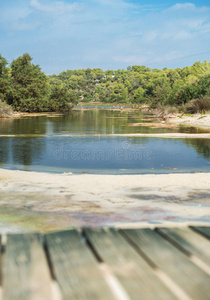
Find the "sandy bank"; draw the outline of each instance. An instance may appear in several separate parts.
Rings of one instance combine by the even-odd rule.
[[[203,114],[187,115],[183,115],[177,114],[179,115],[169,117],[168,122],[170,123],[182,125],[198,127],[206,129],[210,129],[210,114]]]
[[[139,227],[151,225],[155,224],[160,225],[189,224],[203,224],[210,223],[210,173],[182,174],[150,175],[92,175],[50,174],[34,172],[14,171],[0,169],[0,210],[2,226],[5,224],[14,224],[22,228],[27,228],[31,230],[46,231],[71,227],[94,226]]]
[[[183,138],[187,138],[194,139],[192,138],[201,139],[205,138],[208,139],[210,138],[210,133],[195,134],[185,133],[156,133],[152,134],[136,133],[132,133],[130,134],[108,134],[106,135],[113,136],[120,136],[137,137],[148,137],[165,138],[173,138],[178,139]]]
[[[210,137],[210,133],[192,134],[194,133],[153,133],[155,134],[149,133],[133,133],[113,134],[72,134],[66,133],[68,134],[62,134],[63,138],[64,136],[73,137],[86,137],[84,136],[93,137],[113,136],[130,137],[152,137],[161,138],[186,139],[209,139]],[[20,134],[16,135],[10,134],[0,134],[0,138],[9,137],[46,137],[46,135],[38,134]],[[58,137],[62,135],[54,135],[54,137],[56,136]]]

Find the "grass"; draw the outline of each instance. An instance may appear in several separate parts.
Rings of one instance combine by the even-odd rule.
[[[193,115],[191,114],[183,114],[183,116],[189,117],[193,117]]]

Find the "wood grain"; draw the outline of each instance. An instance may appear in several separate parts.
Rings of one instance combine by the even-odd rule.
[[[7,241],[3,269],[3,299],[6,300],[52,300],[51,282],[51,278],[49,269],[44,251],[41,243],[40,238],[37,234],[18,234],[16,235],[7,235]]]

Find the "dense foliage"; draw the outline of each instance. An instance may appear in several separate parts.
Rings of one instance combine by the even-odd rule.
[[[30,55],[26,53],[14,60],[8,68],[7,60],[0,55],[0,101],[10,104],[15,110],[32,112],[47,111],[69,111],[72,105],[78,101],[89,102],[120,103],[136,103],[141,105],[145,104],[155,108],[158,105],[183,106],[195,107],[198,103],[200,107],[208,107],[210,99],[210,64],[206,61],[202,62],[196,62],[193,66],[189,67],[173,69],[152,69],[142,66],[130,66],[125,70],[111,70],[105,71],[98,69],[67,70],[57,75],[46,76],[41,70],[39,66],[32,64]],[[197,102],[193,101],[197,98]]]
[[[62,83],[57,83],[51,86],[47,77],[44,72],[42,72],[40,67],[31,63],[32,59],[28,53],[15,59],[8,69],[6,59],[0,56],[0,100],[12,106],[16,111],[31,112],[54,111],[69,111],[75,100],[75,98]]]
[[[202,62],[196,62],[193,66],[180,69],[166,69],[162,70],[156,69],[152,69],[142,66],[136,66],[128,67],[127,70],[119,70],[115,71],[109,70],[104,72],[100,69],[68,70],[57,75],[49,76],[50,82],[59,82],[64,84],[67,88],[76,93],[77,97],[83,101],[89,101],[113,103],[123,103],[127,102],[131,103],[146,104],[155,107],[159,104],[168,105],[182,105],[195,98],[201,98],[205,96],[210,96],[210,63],[206,61]]]

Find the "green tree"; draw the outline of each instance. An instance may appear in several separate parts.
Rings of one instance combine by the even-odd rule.
[[[21,56],[14,60],[11,64],[11,74],[12,92],[9,99],[9,104],[11,104],[15,109],[19,111],[33,112],[48,111],[48,89],[47,78],[44,72],[42,72],[40,67],[31,63],[32,59],[30,55],[27,53]]]
[[[10,71],[8,67],[7,66],[8,63],[6,59],[0,55],[0,100],[3,101],[7,101],[8,95],[10,91],[10,82],[9,71]]]
[[[77,102],[77,97],[73,90],[68,90],[66,86],[62,85],[53,85],[51,91],[49,101],[49,109],[50,111],[69,112],[74,104]]]
[[[146,99],[145,96],[145,90],[141,87],[139,87],[139,88],[135,90],[134,97],[134,102],[137,103],[144,103]]]
[[[180,105],[189,101],[194,98],[199,98],[210,94],[209,85],[210,64],[206,61],[202,63],[198,62],[190,67],[171,69],[164,68],[163,70],[157,69],[151,69],[144,66],[139,66],[135,65],[126,69],[128,70],[108,70],[104,72],[100,69],[96,69],[68,70],[57,75],[50,76],[50,80],[51,84],[62,84],[69,89],[73,89],[76,95],[85,101],[117,102],[148,103],[154,107],[159,103],[166,105]]]

